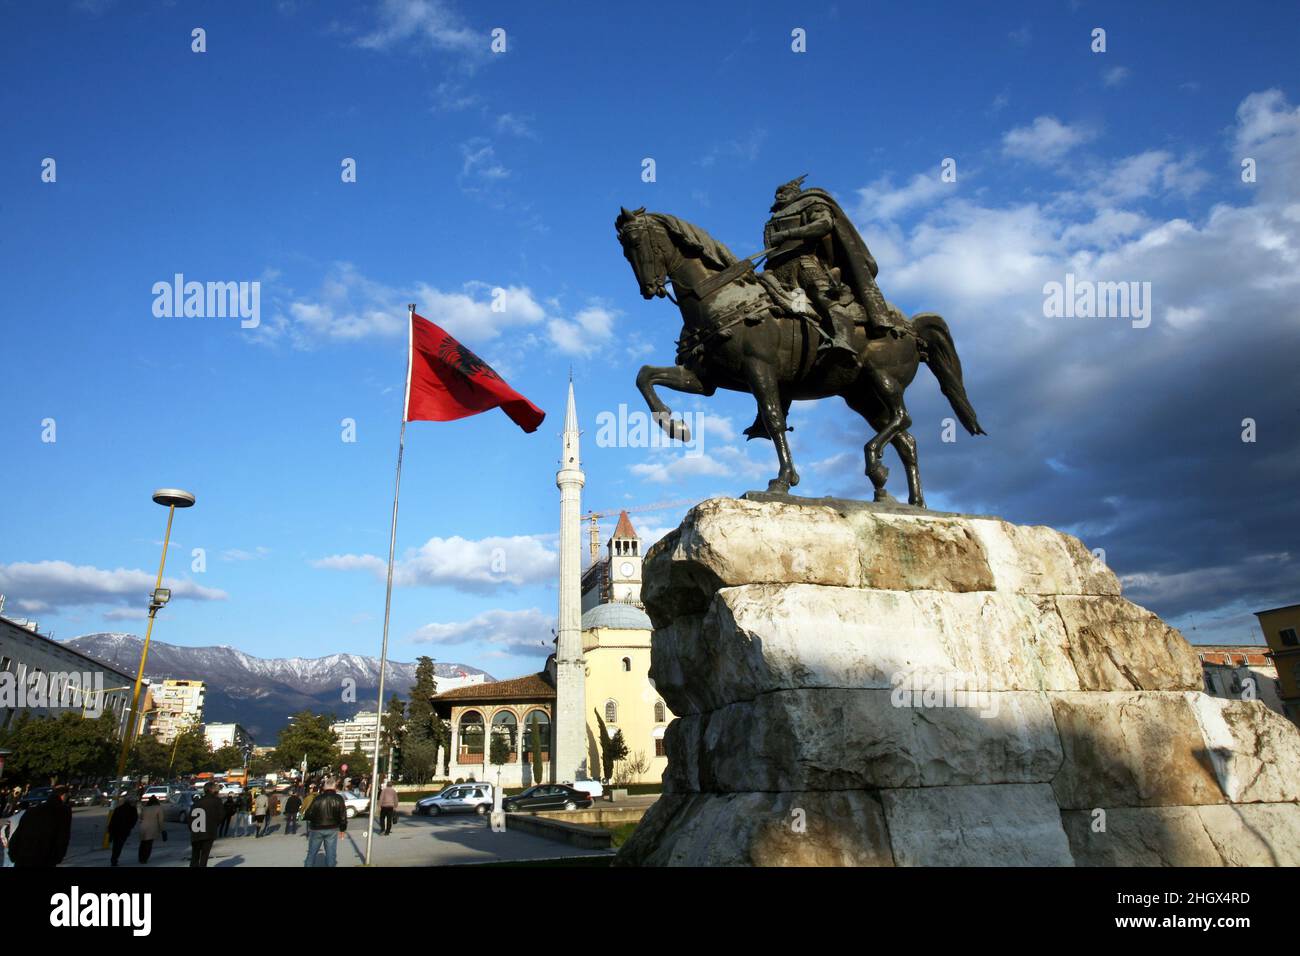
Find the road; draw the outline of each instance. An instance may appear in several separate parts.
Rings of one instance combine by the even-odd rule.
[[[492,832],[485,818],[470,814],[432,818],[415,816],[404,808],[390,836],[374,835],[373,863],[382,866],[427,866],[470,863],[524,861],[552,858],[597,855],[601,852],[579,848],[518,831]],[[307,843],[301,822],[298,835],[285,835],[283,816],[278,816],[267,837],[230,836],[216,840],[208,865],[215,867],[255,866],[266,867],[302,867]],[[63,866],[80,867],[109,867],[110,852],[101,847],[107,807],[74,808],[71,842]],[[168,841],[156,841],[148,867],[189,866],[189,834],[181,823],[168,823]],[[338,867],[363,865],[366,817],[350,820],[348,831],[339,838]],[[120,867],[137,867],[138,826],[127,842],[119,862]],[[319,853],[315,865],[324,866],[324,856]]]

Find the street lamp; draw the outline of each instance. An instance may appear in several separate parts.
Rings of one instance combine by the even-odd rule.
[[[131,706],[128,716],[115,778],[119,781],[124,774],[132,740],[135,733],[140,693],[151,637],[152,628],[156,614],[170,599],[170,590],[162,588],[162,582],[174,513],[177,508],[187,508],[195,505],[195,495],[184,490],[172,488],[162,488],[153,492],[152,499],[157,504],[168,507],[168,516],[161,558],[154,589],[150,597],[147,626],[140,663],[134,685]],[[109,835],[106,828],[102,847],[107,848],[109,844]]]

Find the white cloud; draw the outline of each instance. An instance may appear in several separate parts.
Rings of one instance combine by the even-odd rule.
[[[1028,126],[1014,128],[1003,135],[1003,153],[1009,157],[1039,164],[1045,164],[1053,162],[1072,149],[1096,138],[1096,131],[1082,125],[1067,125],[1052,116],[1039,116]]]
[[[220,552],[220,558],[225,561],[234,562],[240,562],[264,559],[270,555],[270,549],[263,546],[259,546],[251,551],[240,549],[227,549]]]
[[[550,582],[554,579],[558,565],[556,552],[546,545],[549,536],[488,537],[474,540],[453,536],[447,538],[433,537],[418,548],[407,552],[394,565],[394,584],[406,587],[449,587],[472,593],[487,593],[503,588]],[[311,561],[314,567],[332,570],[368,572],[378,578],[385,578],[387,569],[387,560],[374,555],[342,554]]]
[[[477,344],[492,341],[509,329],[541,324],[547,313],[527,287],[507,286],[498,298],[499,308],[493,309],[493,286],[480,281],[468,282],[458,291],[446,291],[421,283],[399,288],[366,278],[349,263],[338,263],[329,271],[317,296],[292,299],[280,315],[255,330],[263,340],[272,341],[286,338],[296,348],[309,349],[323,342],[348,342],[374,338],[403,338],[407,333],[407,302],[417,302],[419,312],[460,340]]]
[[[615,316],[613,312],[598,306],[591,306],[576,313],[572,319],[555,318],[548,322],[548,334],[552,343],[560,352],[570,355],[589,355],[601,349],[611,341]]]
[[[379,21],[373,30],[357,40],[358,46],[383,52],[407,41],[426,41],[433,49],[470,55],[487,53],[488,35],[469,28],[460,16],[441,0],[382,0],[377,9]]]
[[[915,174],[907,185],[896,189],[888,177],[883,177],[870,185],[857,190],[858,200],[856,215],[865,221],[885,221],[892,220],[902,213],[931,204],[940,197],[952,194],[956,184],[941,182],[937,167],[933,174]]]
[[[43,613],[81,606],[146,604],[155,584],[156,575],[142,570],[120,568],[109,570],[61,561],[43,561],[34,563],[18,562],[0,566],[0,593],[6,594],[11,603],[27,613]],[[166,578],[163,586],[171,589],[172,599],[205,601],[224,600],[228,595],[223,591],[202,586],[191,581]]]
[[[1115,66],[1104,71],[1102,79],[1105,86],[1112,88],[1116,88],[1123,85],[1131,74],[1131,71],[1126,66]]]
[[[506,654],[522,656],[544,656],[553,650],[553,633],[554,619],[534,608],[523,610],[490,610],[467,621],[427,624],[417,630],[410,638],[413,642],[446,645],[473,643],[484,644]]]

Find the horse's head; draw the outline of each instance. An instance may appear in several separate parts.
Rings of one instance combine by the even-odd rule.
[[[623,207],[616,221],[616,231],[625,256],[631,265],[644,299],[665,296],[669,270],[668,263],[671,243],[665,231],[652,214],[647,214],[644,207],[631,211]]]

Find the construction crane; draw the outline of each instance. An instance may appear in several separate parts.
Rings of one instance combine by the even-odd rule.
[[[582,517],[589,522],[589,541],[590,553],[592,564],[597,560],[599,551],[599,519],[618,516],[621,512],[626,512],[630,515],[677,507],[694,505],[698,501],[691,499],[668,500],[645,505],[620,508],[602,511],[590,511]]]

